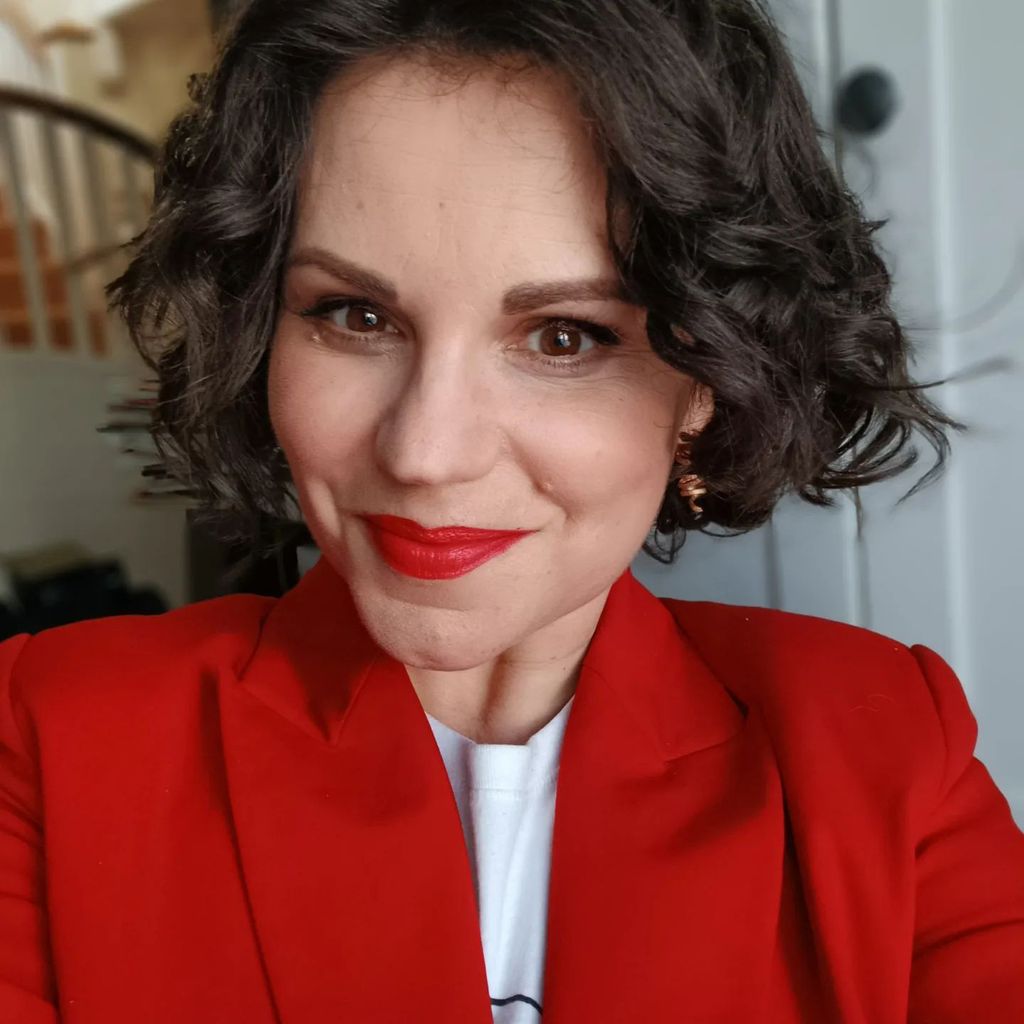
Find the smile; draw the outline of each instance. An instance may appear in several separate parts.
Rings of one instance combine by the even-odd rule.
[[[503,552],[532,531],[496,531],[457,526],[427,529],[412,520],[386,515],[364,516],[376,549],[386,563],[395,571],[419,579],[449,579],[464,575]]]

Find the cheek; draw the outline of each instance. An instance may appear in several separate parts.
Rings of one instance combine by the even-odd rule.
[[[606,518],[640,522],[653,517],[663,495],[672,463],[664,424],[672,424],[671,411],[631,396],[625,400],[620,397],[587,409],[566,410],[558,415],[540,415],[524,426],[521,436],[528,447],[540,490],[562,508],[569,520],[592,521],[597,529]]]
[[[297,343],[285,334],[276,339],[271,354],[268,373],[268,408],[275,434],[286,454],[296,477],[306,473],[322,474],[329,466],[336,468],[352,464],[351,455],[358,450],[372,430],[372,419],[377,400],[331,360],[323,358],[306,344]]]

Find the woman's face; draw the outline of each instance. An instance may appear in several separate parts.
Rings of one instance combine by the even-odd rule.
[[[302,512],[325,557],[347,579],[367,629],[386,650],[409,665],[439,669],[469,668],[537,636],[565,633],[599,603],[647,536],[665,491],[678,429],[699,429],[710,410],[691,402],[692,382],[654,356],[645,337],[645,311],[620,299],[605,232],[605,181],[570,97],[554,79],[534,73],[503,84],[492,70],[445,89],[436,73],[416,64],[391,62],[337,80],[321,100],[299,194],[299,206],[270,366],[269,399],[273,426],[292,470]],[[430,528],[453,525],[530,532],[473,569],[448,568],[424,579],[412,549],[371,529],[367,516],[396,515]]]

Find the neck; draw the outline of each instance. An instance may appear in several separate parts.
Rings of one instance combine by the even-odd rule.
[[[607,590],[575,612],[483,664],[466,669],[452,671],[405,667],[425,712],[460,733],[479,743],[496,744],[522,744],[557,715],[574,694],[581,666],[607,596]]]

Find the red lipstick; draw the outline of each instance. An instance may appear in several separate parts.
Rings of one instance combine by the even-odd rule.
[[[463,575],[506,550],[519,539],[534,531],[493,531],[460,526],[450,526],[428,529],[409,519],[387,515],[370,515],[364,517],[377,550],[386,563],[394,570],[409,576],[424,579],[448,579]]]

